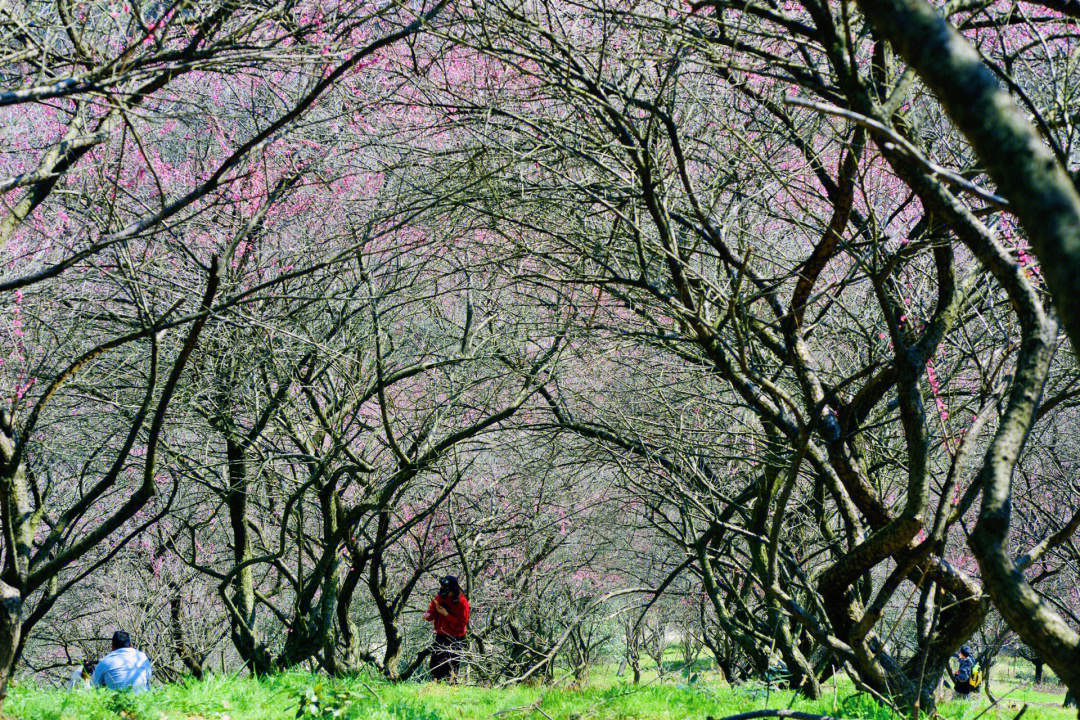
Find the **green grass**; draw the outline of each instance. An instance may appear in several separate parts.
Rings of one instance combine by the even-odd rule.
[[[1029,662],[1020,658],[1006,656],[998,658],[994,665],[994,675],[997,681],[1011,685],[1031,685],[1034,681],[1034,666]],[[1051,668],[1045,666],[1044,670],[1043,685],[1060,686],[1058,679]]]
[[[333,689],[347,698],[339,718],[347,719],[398,720],[627,720],[635,719],[676,720],[715,718],[767,707],[795,709],[850,718],[889,720],[891,712],[854,693],[848,682],[827,683],[825,697],[817,701],[795,700],[790,691],[767,691],[762,687],[725,687],[708,678],[700,684],[682,685],[676,676],[663,683],[652,681],[635,687],[603,670],[583,689],[536,687],[487,688],[410,683],[392,685],[370,678],[356,678],[334,682],[309,674],[289,673],[259,680],[224,676],[160,687],[138,696],[95,690],[68,692],[20,684],[14,687],[2,711],[27,720],[280,720],[295,718],[306,689],[311,688],[315,702],[304,706],[319,711],[319,695]],[[1000,706],[981,716],[987,720],[1012,720],[1021,702],[1049,704],[1030,706],[1024,720],[1071,720],[1076,714],[1060,709],[1060,695],[1016,691]],[[984,695],[977,701],[944,703],[939,711],[945,720],[974,720],[988,705]]]

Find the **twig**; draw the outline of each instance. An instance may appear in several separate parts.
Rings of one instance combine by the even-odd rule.
[[[922,165],[934,175],[941,177],[950,183],[974,195],[980,199],[1000,209],[1008,209],[1009,204],[1006,199],[985,189],[922,155],[914,145],[891,129],[876,120],[861,114],[834,105],[796,98],[785,98],[784,104],[812,109],[822,113],[846,118],[886,137],[891,141],[884,146],[888,149],[894,148],[902,151],[913,160]]]
[[[537,700],[530,704],[515,706],[497,711],[493,713],[493,717],[501,717],[508,714],[516,712],[522,712],[528,714],[534,711],[540,711],[539,707],[545,698],[546,693],[540,696]]]
[[[380,695],[366,682],[362,681],[363,686],[371,693],[380,704],[383,704],[383,701]]]
[[[641,686],[636,686],[629,690],[606,698],[590,706],[578,715],[578,720],[584,720],[596,712],[601,707],[614,700],[618,699],[641,692],[644,688]]]
[[[708,716],[706,720],[754,720],[758,718],[776,717],[783,718],[789,718],[793,720],[841,720],[841,719],[826,715],[781,709],[766,709],[717,718]]]

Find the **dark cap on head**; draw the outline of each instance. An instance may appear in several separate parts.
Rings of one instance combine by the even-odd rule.
[[[114,649],[131,648],[131,639],[129,633],[123,630],[114,632],[112,639],[112,645]]]
[[[965,655],[969,656],[972,654],[970,646],[966,645],[963,645],[960,650],[961,653]]]

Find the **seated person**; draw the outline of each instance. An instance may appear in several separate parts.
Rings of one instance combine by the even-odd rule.
[[[148,657],[141,651],[134,649],[131,644],[130,635],[124,631],[116,631],[112,638],[113,651],[98,662],[91,677],[91,684],[96,687],[104,687],[116,690],[129,689],[135,692],[140,692],[149,688],[151,677],[151,665]]]

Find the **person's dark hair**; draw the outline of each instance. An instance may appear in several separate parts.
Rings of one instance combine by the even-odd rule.
[[[970,657],[972,654],[970,646],[966,645],[961,647],[960,652],[962,654]]]
[[[455,576],[447,575],[439,579],[440,585],[439,595],[444,596],[448,596],[454,593],[461,594],[461,589],[458,580]]]
[[[130,648],[132,645],[129,633],[125,631],[115,631],[112,637],[112,643],[113,649],[117,649]]]

